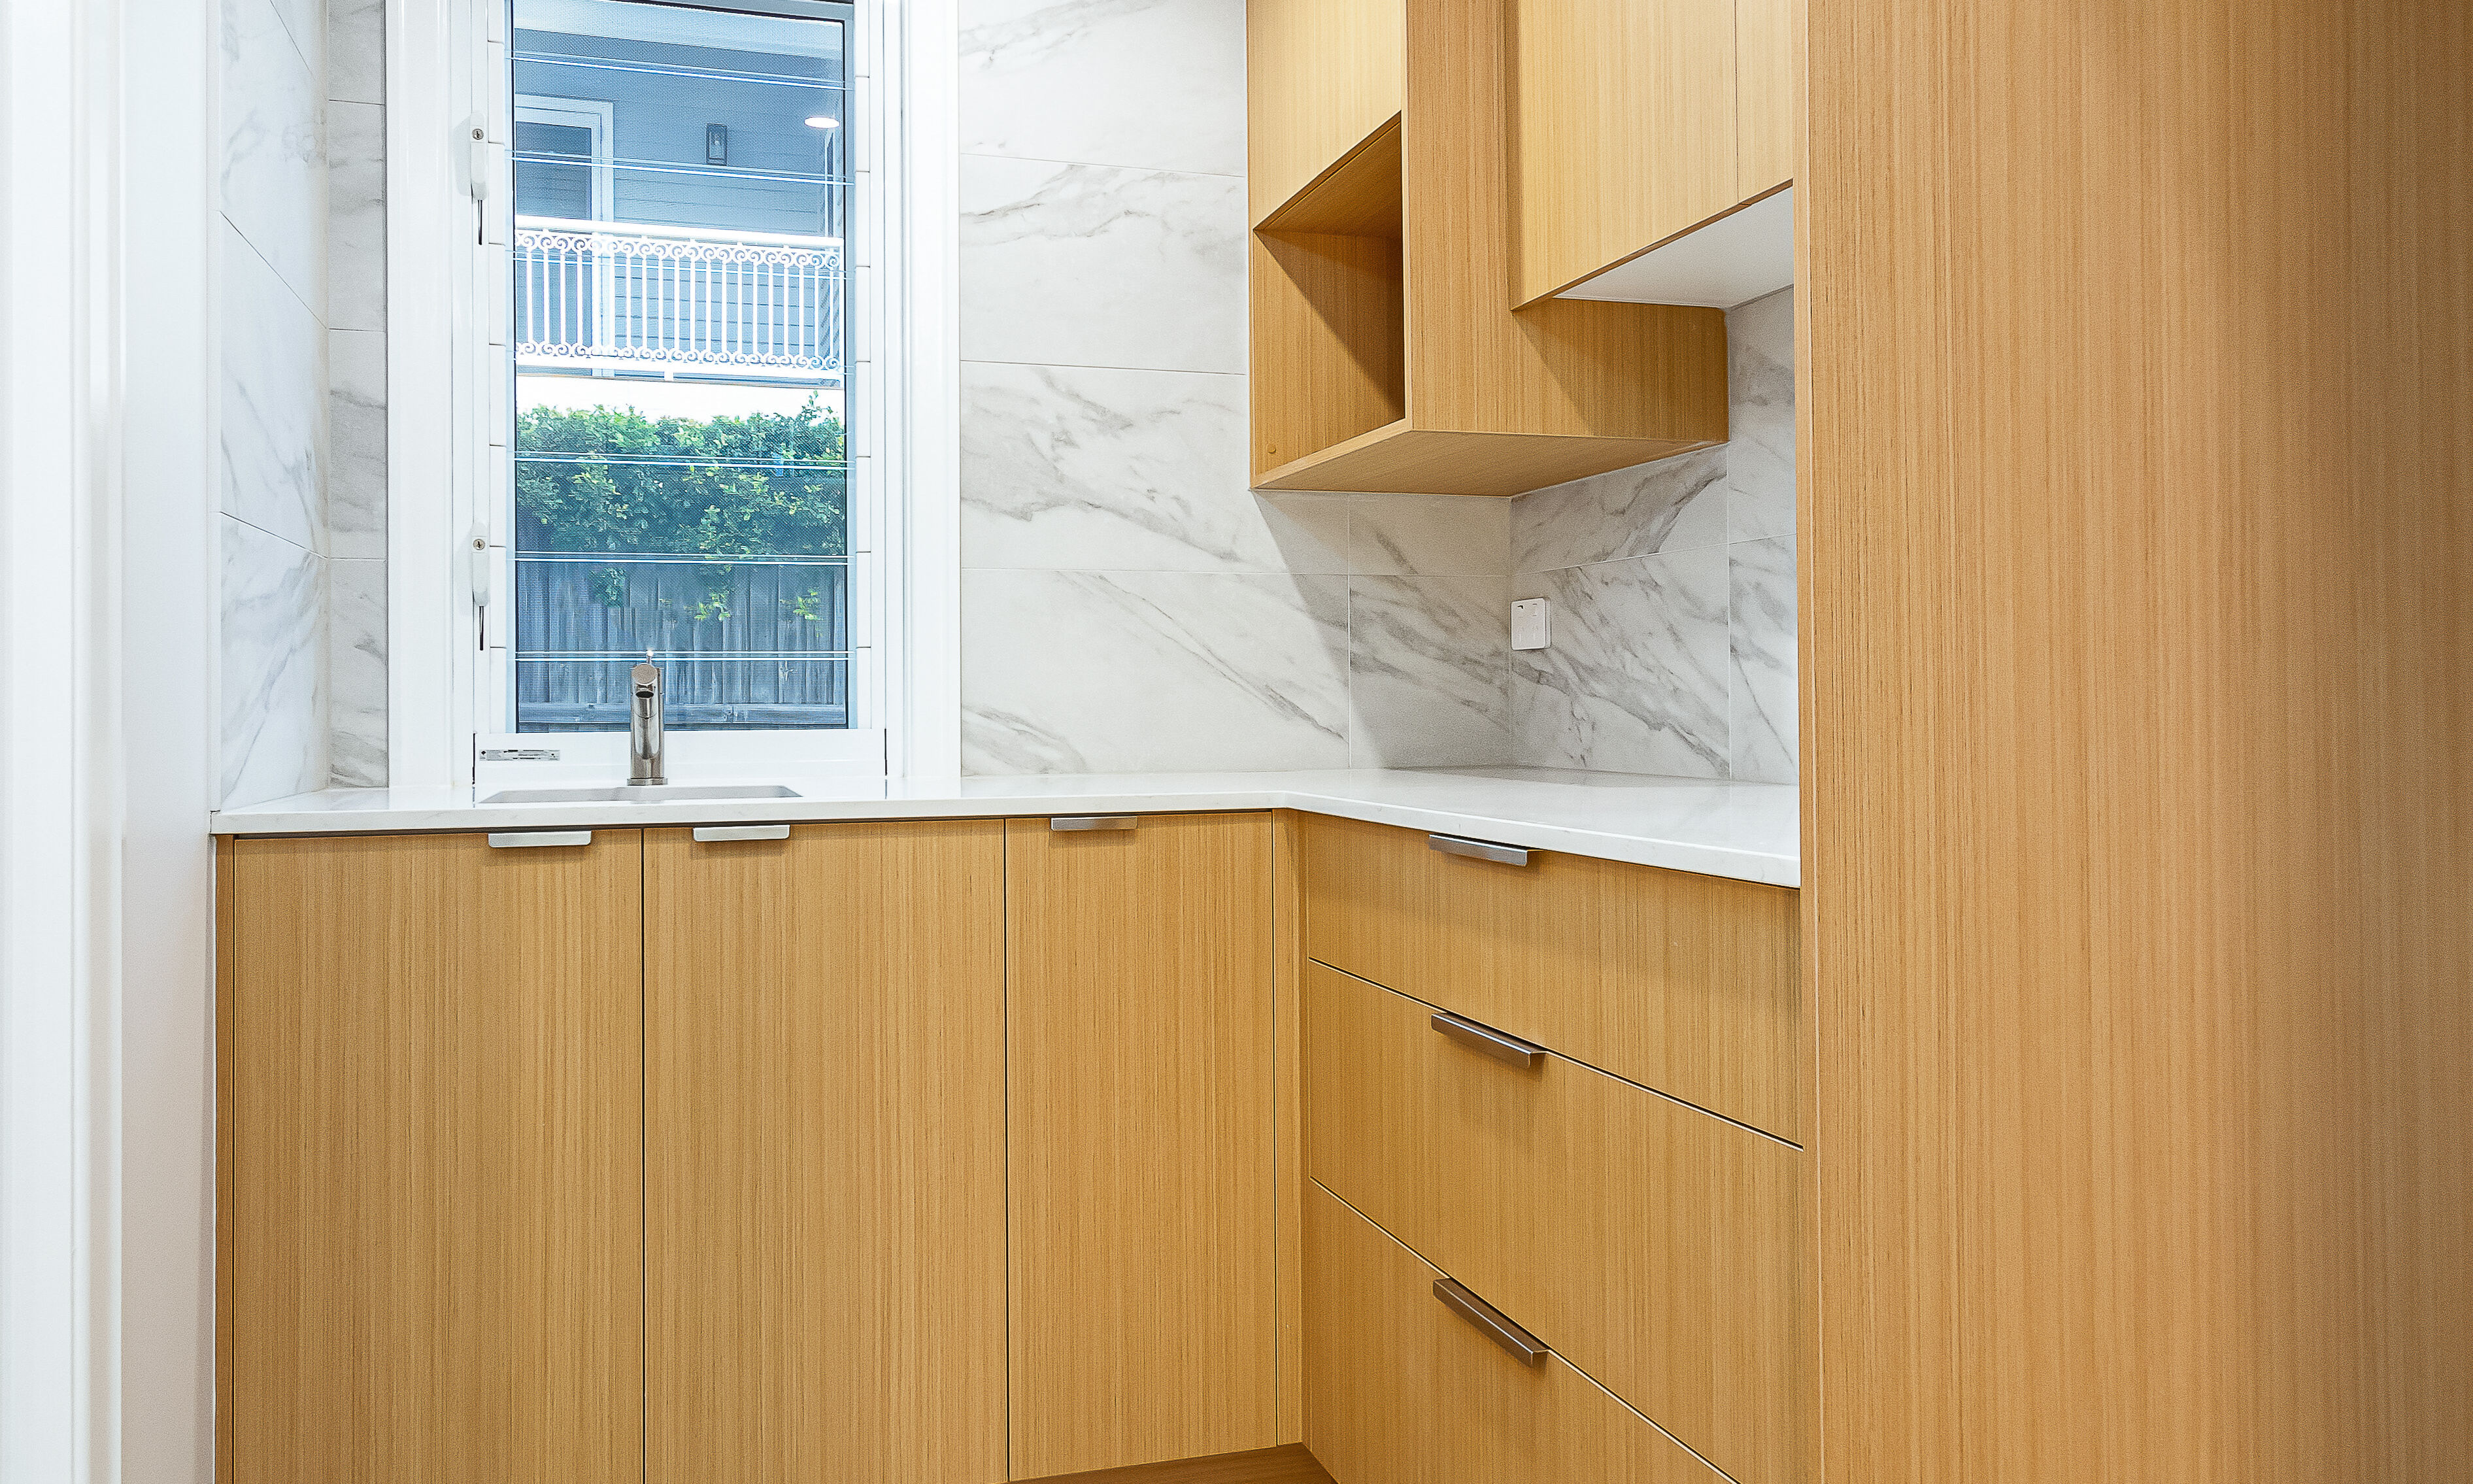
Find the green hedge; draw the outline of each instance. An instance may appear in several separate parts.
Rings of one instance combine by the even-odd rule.
[[[517,415],[517,512],[526,549],[565,552],[832,555],[847,552],[845,434],[841,419],[811,397],[798,413],[712,419],[649,418],[633,408],[531,409]],[[587,456],[572,461],[538,462],[520,456],[547,453]]]

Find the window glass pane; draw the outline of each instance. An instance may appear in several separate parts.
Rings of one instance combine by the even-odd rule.
[[[760,15],[617,0],[515,0],[515,634],[511,636],[515,730],[625,730],[628,667],[650,652],[665,668],[667,726],[679,729],[846,728],[851,722],[845,385],[846,25],[836,20]]]

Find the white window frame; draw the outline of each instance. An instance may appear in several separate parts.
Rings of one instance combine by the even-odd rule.
[[[511,594],[503,514],[510,508],[512,134],[516,102],[507,84],[508,9],[503,0],[393,0],[388,9],[389,296],[389,339],[390,775],[395,787],[607,778],[624,769],[624,733],[495,734],[490,730],[504,684],[504,651],[483,651],[482,595],[498,604]],[[853,721],[852,730],[670,732],[671,777],[693,780],[821,774],[951,777],[959,772],[958,353],[954,336],[954,0],[853,0],[850,104],[853,128],[850,354],[844,411],[850,449]],[[560,762],[480,765],[477,754],[502,745],[556,749]],[[410,312],[423,303],[448,306],[445,315]]]

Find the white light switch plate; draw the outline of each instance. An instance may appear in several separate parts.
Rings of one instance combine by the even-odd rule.
[[[1511,606],[1511,647],[1515,650],[1536,650],[1549,647],[1551,638],[1551,607],[1549,599],[1538,598],[1513,602]]]

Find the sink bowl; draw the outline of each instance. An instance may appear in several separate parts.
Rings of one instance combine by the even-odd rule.
[[[713,785],[656,785],[635,786],[623,785],[589,787],[512,789],[499,791],[478,801],[482,804],[700,802],[738,800],[794,799],[801,797],[795,790],[777,784]]]

